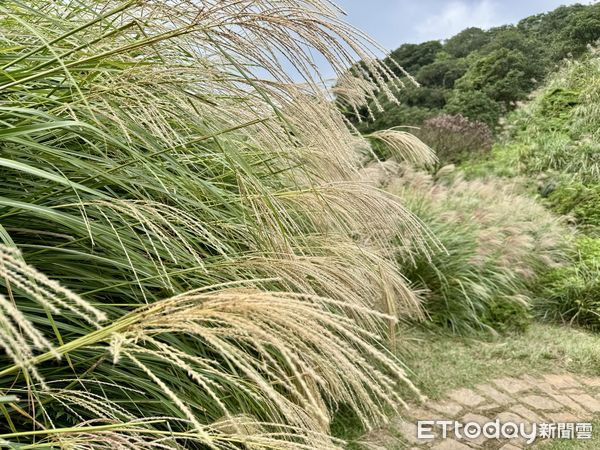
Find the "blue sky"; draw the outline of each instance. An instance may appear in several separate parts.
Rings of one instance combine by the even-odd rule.
[[[417,43],[434,39],[445,39],[470,26],[485,28],[517,22],[521,19],[530,15],[552,10],[563,4],[590,3],[589,0],[572,1],[567,0],[398,0],[337,0],[336,3],[348,14],[346,21],[366,32],[390,51],[405,43]]]

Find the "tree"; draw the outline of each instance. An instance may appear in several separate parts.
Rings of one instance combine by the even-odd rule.
[[[400,94],[402,105],[388,104],[384,113],[377,112],[377,107],[372,109],[378,121],[390,122],[377,116],[389,115],[394,118],[393,123],[397,125],[400,118],[409,118],[410,124],[415,124],[415,117],[422,118],[426,114],[438,115],[444,110],[449,99],[451,111],[468,115],[480,110],[487,118],[480,118],[492,124],[499,115],[499,111],[508,112],[542,82],[549,73],[557,69],[563,58],[570,56],[579,57],[586,51],[586,47],[600,39],[600,2],[593,5],[575,5],[559,7],[552,12],[534,15],[522,20],[516,25],[504,25],[485,30],[475,27],[467,28],[444,42],[430,41],[419,44],[405,44],[392,52],[391,57],[418,80],[423,88],[409,94]],[[357,65],[354,70],[368,71],[365,65]],[[401,77],[405,74],[397,67],[394,72]],[[420,114],[414,114],[406,108],[415,108]],[[386,103],[383,95],[378,97],[381,104]],[[472,119],[480,119],[471,115]]]
[[[450,54],[458,58],[462,58],[475,51],[480,49],[490,41],[490,35],[481,29],[476,27],[471,27],[462,31],[445,42],[444,50]]]
[[[412,74],[416,73],[420,68],[429,64],[435,61],[437,53],[442,50],[442,44],[438,41],[428,41],[420,44],[405,44],[400,47],[391,53],[389,58],[393,60],[401,66],[407,71]],[[398,70],[398,75],[402,75]]]
[[[540,80],[547,72],[552,63],[549,49],[545,46],[543,42],[536,37],[524,32],[516,27],[512,26],[499,27],[491,30],[490,31],[494,38],[480,50],[482,54],[488,54],[494,51],[505,49],[515,50],[519,52],[527,58],[530,75]]]
[[[581,14],[578,18],[565,28],[561,34],[563,42],[560,51],[561,57],[570,54],[577,56],[584,52],[588,44],[596,42],[600,39],[600,17],[596,16],[586,15]]]
[[[474,57],[465,75],[456,82],[456,87],[461,91],[478,90],[484,93],[491,99],[504,104],[507,110],[513,103],[524,98],[534,85],[534,71],[530,66],[529,62],[520,51],[502,48],[480,57]]]
[[[460,114],[473,120],[480,121],[492,126],[495,126],[499,119],[502,111],[501,106],[495,101],[482,92],[478,91],[465,91],[455,90],[449,99],[444,109],[450,114]]]
[[[432,63],[423,67],[417,72],[416,77],[419,82],[426,86],[434,86],[452,89],[456,80],[457,80],[463,76],[467,69],[466,62],[464,58],[458,59],[451,56],[446,53],[440,53],[446,56],[440,58],[439,53],[437,59]]]

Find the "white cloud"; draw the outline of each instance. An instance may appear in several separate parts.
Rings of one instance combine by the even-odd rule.
[[[468,27],[473,27],[488,28],[502,24],[496,3],[491,0],[482,0],[475,3],[463,0],[454,0],[444,4],[441,10],[437,13],[427,18],[414,28],[422,40],[439,39],[450,37]]]

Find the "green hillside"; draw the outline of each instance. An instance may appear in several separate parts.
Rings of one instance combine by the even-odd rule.
[[[546,76],[555,70],[563,59],[577,57],[583,54],[589,45],[600,39],[600,4],[563,6],[551,12],[527,17],[515,25],[507,25],[484,30],[473,27],[464,30],[444,42],[430,41],[419,44],[404,44],[390,54],[388,61],[394,61],[414,77],[422,88],[405,90],[400,97],[400,105],[395,104],[383,93],[370,102],[370,107],[360,109],[363,121],[357,123],[360,131],[369,131],[401,125],[419,125],[424,120],[442,113],[457,114],[495,126],[503,115],[515,108],[518,102],[525,100],[531,91],[542,84]],[[395,68],[396,75],[405,76],[399,68]],[[369,120],[369,111],[373,112],[374,120]],[[383,105],[383,111],[379,110],[377,103]],[[355,70],[361,70],[360,64]]]

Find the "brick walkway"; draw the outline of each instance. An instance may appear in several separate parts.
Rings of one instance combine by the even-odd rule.
[[[420,405],[412,407],[405,417],[393,419],[384,429],[375,430],[367,435],[361,440],[369,449],[378,449],[393,450],[406,448],[402,441],[409,442],[410,449],[457,450],[481,449],[498,450],[516,450],[527,447],[524,439],[499,440],[486,438],[482,436],[474,440],[454,437],[442,440],[438,438],[430,441],[417,440],[416,420],[456,420],[462,423],[472,422],[485,423],[499,419],[500,423],[511,422],[520,424],[543,423],[566,423],[589,422],[595,418],[600,418],[600,377],[588,378],[567,374],[553,374],[537,378],[526,376],[518,378],[499,378],[471,389],[458,389],[451,392],[441,401],[428,401]],[[538,438],[536,445],[543,441]],[[434,433],[438,435],[439,427]]]

